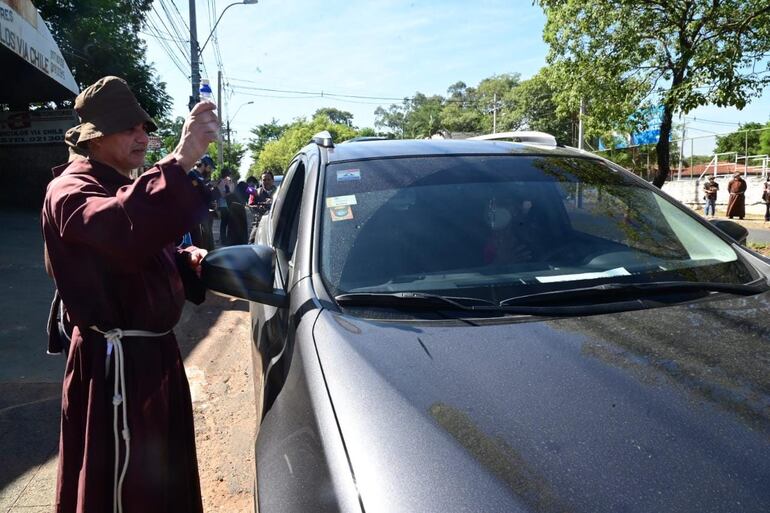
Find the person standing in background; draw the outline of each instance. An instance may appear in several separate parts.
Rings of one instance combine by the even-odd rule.
[[[270,209],[272,205],[272,197],[276,190],[274,183],[274,177],[273,173],[269,171],[265,171],[262,175],[262,181],[261,185],[249,199],[249,203],[254,214],[254,219],[248,242],[252,244],[255,243],[258,226],[261,219]]]
[[[719,187],[715,180],[715,176],[709,176],[707,183],[704,186],[704,200],[706,201],[704,215],[707,216],[711,215],[713,218],[715,215],[715,208]]]
[[[220,196],[217,202],[218,211],[220,218],[219,243],[223,245],[227,244],[227,228],[229,219],[227,202],[225,198],[234,191],[234,184],[231,178],[231,172],[229,168],[223,168],[221,172],[221,176],[217,184]]]
[[[742,220],[745,216],[745,192],[747,188],[747,184],[741,176],[741,173],[737,172],[728,184],[728,191],[730,194],[729,201],[727,207],[727,217],[731,219],[737,217]]]

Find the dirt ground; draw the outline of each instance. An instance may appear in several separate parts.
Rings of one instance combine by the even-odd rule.
[[[204,508],[207,513],[227,513],[252,511],[255,419],[254,387],[252,376],[248,310],[245,302],[217,296],[209,292],[206,302],[198,306],[188,304],[176,332],[185,361],[185,366],[190,384],[194,408],[199,468]]]

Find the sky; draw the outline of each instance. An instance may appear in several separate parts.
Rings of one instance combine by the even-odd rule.
[[[525,80],[546,65],[547,46],[541,38],[546,19],[541,9],[529,0],[430,1],[402,0],[355,1],[261,0],[256,4],[231,6],[222,17],[215,36],[204,49],[202,77],[210,79],[216,97],[218,55],[224,70],[226,103],[220,107],[220,116],[231,123],[233,141],[247,142],[251,128],[274,119],[285,124],[299,117],[310,117],[318,108],[333,107],[353,113],[356,127],[374,127],[374,109],[400,101],[319,96],[328,94],[400,99],[418,92],[445,95],[448,87],[460,80],[473,87],[489,76],[516,72]],[[191,90],[189,63],[188,0],[156,0],[150,28],[140,34],[147,42],[148,56],[173,99],[172,115],[185,115]],[[736,129],[739,123],[770,121],[770,88],[743,110],[703,106],[687,115],[688,136],[710,136],[695,143],[702,152],[715,133],[725,133]],[[196,0],[198,41],[203,44],[217,16],[231,3],[225,0]],[[247,154],[241,169],[247,168],[251,160]],[[297,94],[284,91],[298,91],[312,94]]]

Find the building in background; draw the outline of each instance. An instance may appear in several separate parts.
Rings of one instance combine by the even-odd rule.
[[[52,167],[67,160],[67,152],[63,140],[66,130],[78,122],[77,116],[72,109],[54,110],[44,107],[48,103],[74,99],[79,91],[76,81],[44,21],[30,0],[0,0],[0,67],[3,71],[0,89],[0,172],[4,186],[0,188],[0,206],[17,206],[38,208],[42,203],[46,185],[50,180]]]

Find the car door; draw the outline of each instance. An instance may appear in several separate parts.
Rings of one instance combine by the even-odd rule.
[[[308,175],[308,156],[303,153],[297,155],[288,168],[281,188],[276,196],[267,225],[260,232],[257,243],[269,245],[275,250],[274,287],[289,293],[297,278],[295,271],[295,256],[300,228],[300,217],[303,210],[303,196],[314,196],[305,191]],[[269,409],[285,380],[291,352],[286,349],[292,342],[291,338],[290,319],[292,315],[292,307],[280,308],[258,303],[250,302],[252,323],[253,349],[255,373],[259,372],[263,377],[261,395],[258,389],[258,410],[261,415]]]

